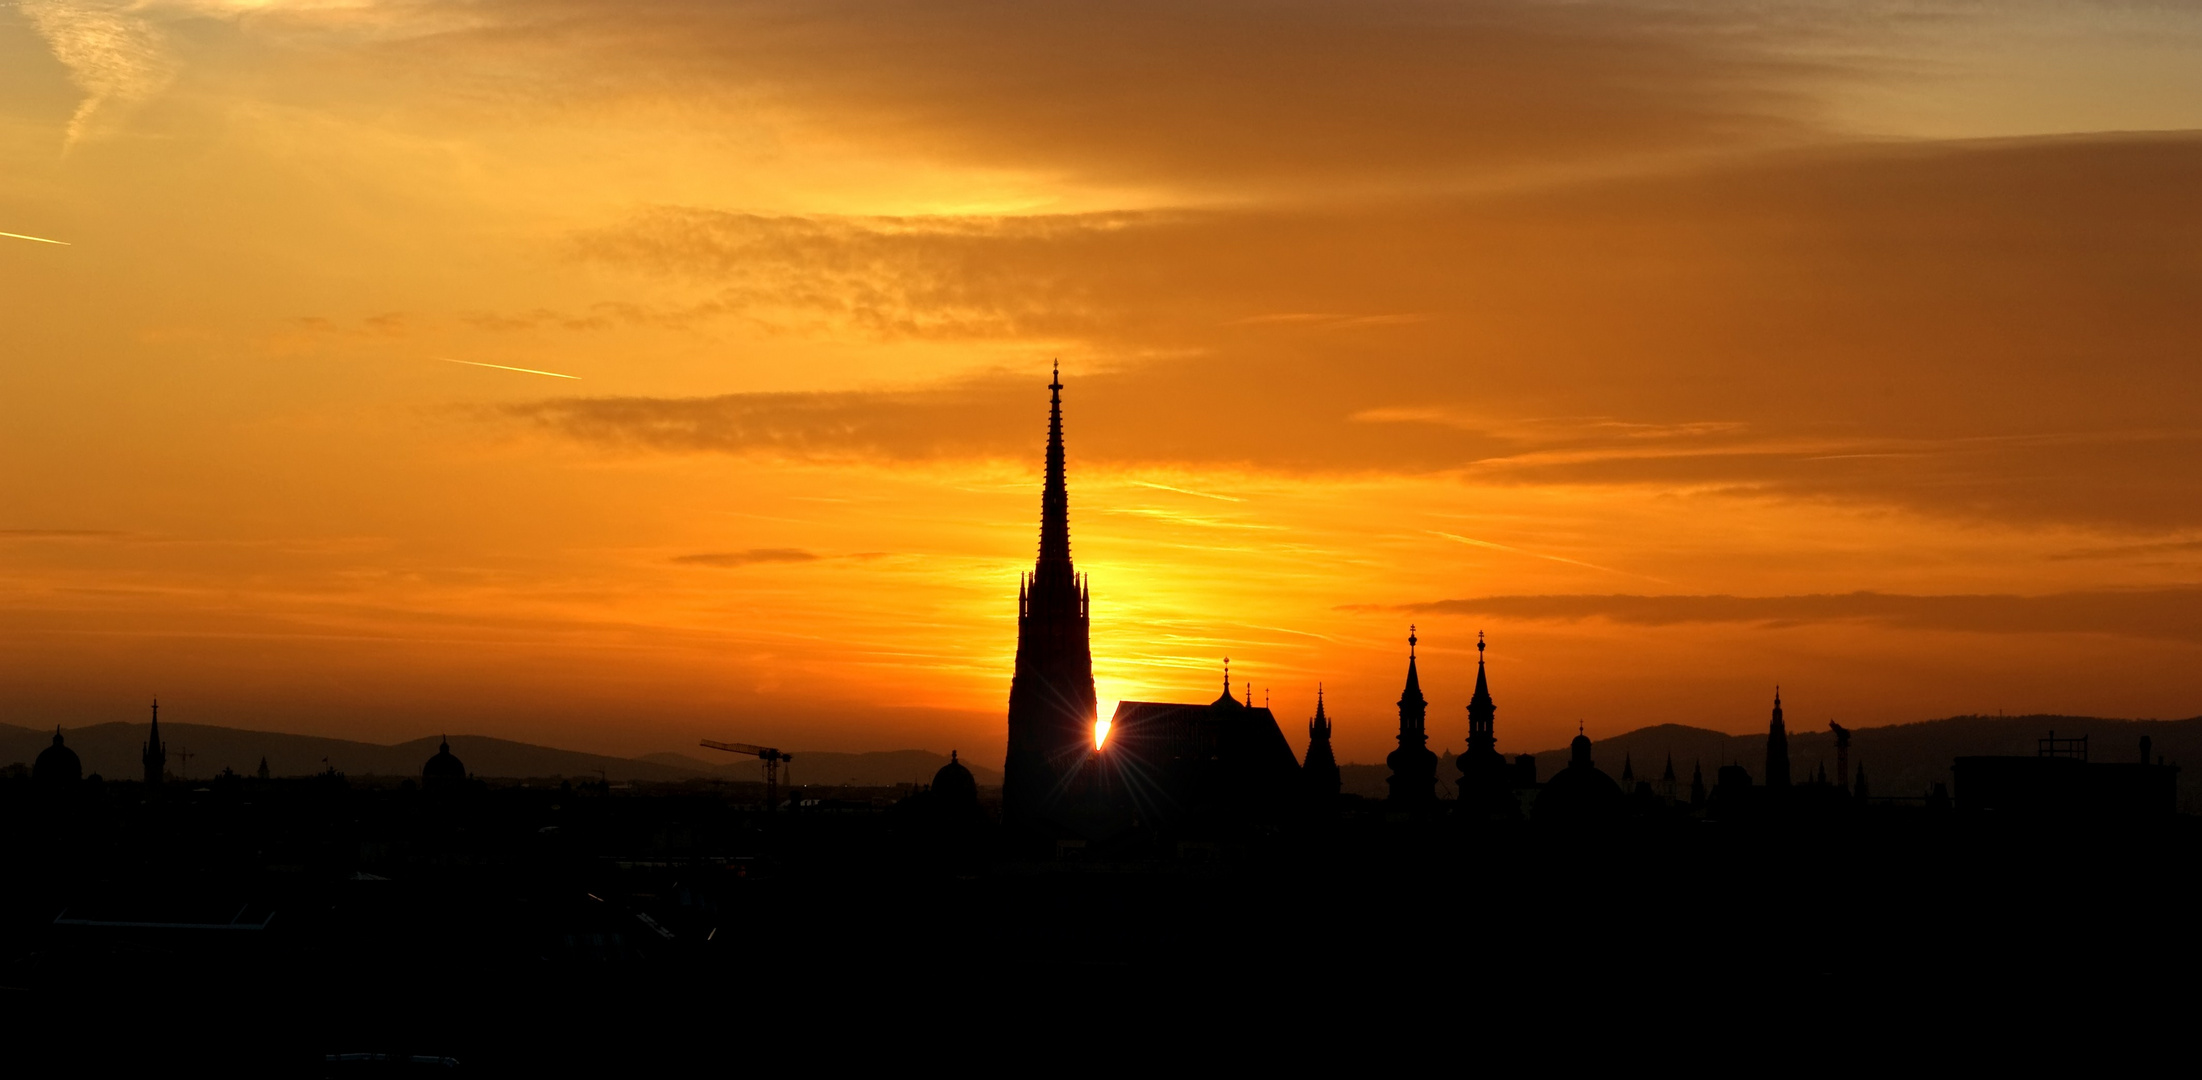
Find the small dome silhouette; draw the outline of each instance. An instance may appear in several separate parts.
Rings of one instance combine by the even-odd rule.
[[[1533,820],[1565,824],[1603,822],[1620,816],[1625,808],[1624,792],[1613,779],[1593,765],[1591,753],[1592,745],[1586,734],[1579,733],[1571,742],[1571,762],[1545,784],[1533,805]]]
[[[447,736],[439,745],[439,751],[425,763],[422,773],[422,782],[424,789],[432,790],[457,787],[466,781],[467,773],[463,764],[454,754],[451,754]]]
[[[951,761],[936,772],[932,782],[932,792],[945,808],[958,808],[977,805],[977,786],[974,776],[967,767],[961,765],[956,751],[951,751]]]
[[[57,726],[51,745],[39,753],[34,761],[32,776],[36,784],[75,784],[82,778],[81,763],[78,754],[65,746],[62,734]]]

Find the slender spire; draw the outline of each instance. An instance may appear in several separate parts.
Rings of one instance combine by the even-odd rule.
[[[1403,707],[1411,702],[1418,709],[1426,702],[1420,689],[1417,660],[1415,650],[1418,643],[1417,628],[1410,624],[1410,661],[1401,703]]]
[[[1053,571],[1068,576],[1071,568],[1065,453],[1062,422],[1060,370],[1058,361],[1051,380],[1051,409],[1044,492],[1041,537],[1038,561],[1038,573],[1045,578]]]
[[[1485,669],[1484,652],[1486,645],[1483,633],[1479,631],[1477,644],[1478,656],[1478,670],[1476,686],[1472,695],[1470,709],[1473,714],[1479,705],[1495,710],[1489,691]]]
[[[158,724],[158,703],[157,698],[152,701],[150,727],[147,741],[143,745],[141,755],[145,781],[150,786],[160,784],[165,776],[166,744],[161,740]]]

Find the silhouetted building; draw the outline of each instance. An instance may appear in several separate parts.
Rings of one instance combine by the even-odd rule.
[[[1692,807],[1702,807],[1706,802],[1708,793],[1703,779],[1701,761],[1693,762],[1693,776],[1689,791],[1689,802]]]
[[[38,754],[33,762],[32,777],[34,784],[45,787],[73,786],[82,779],[81,763],[78,755],[64,745],[63,735],[57,725],[52,743]]]
[[[1458,806],[1462,813],[1477,816],[1513,816],[1517,807],[1512,790],[1515,785],[1507,761],[1495,748],[1495,702],[1490,694],[1484,658],[1485,642],[1480,631],[1477,639],[1478,669],[1475,689],[1467,709],[1469,716],[1467,751],[1455,762],[1461,775]]]
[[[1670,751],[1666,757],[1664,768],[1658,784],[1658,793],[1663,800],[1670,804],[1678,802],[1680,798],[1679,782]]]
[[[1766,783],[1767,787],[1782,788],[1790,785],[1790,764],[1785,725],[1779,690],[1777,686],[1771,716],[1766,754]]]
[[[1279,822],[1304,802],[1306,777],[1270,709],[1233,698],[1227,681],[1222,694],[1208,705],[1122,701],[1115,710],[1105,744],[1076,775],[1053,818],[1075,832],[1098,839],[1136,824],[1177,833],[1216,834]]]
[[[1096,703],[1089,635],[1089,590],[1073,567],[1069,537],[1066,472],[1058,369],[1051,383],[1051,414],[1046,454],[1039,551],[1033,573],[1020,585],[1018,620],[1018,644],[1008,712],[1008,749],[1004,772],[1004,823],[1017,832],[1044,831],[1067,777],[1093,750]]]
[[[2017,815],[2068,817],[2173,815],[2177,810],[2177,766],[2149,761],[2151,742],[2143,737],[2139,760],[2128,762],[2090,762],[2087,737],[2057,738],[2053,732],[2038,742],[2036,756],[1972,756],[1956,758],[1953,771],[1956,805],[1959,809]]]
[[[1318,805],[1327,807],[1333,804],[1342,788],[1342,779],[1331,744],[1331,724],[1325,712],[1323,692],[1319,685],[1317,710],[1308,723],[1309,742],[1302,769],[1305,789]]]
[[[1414,628],[1410,627],[1410,660],[1404,690],[1398,703],[1399,719],[1398,747],[1386,759],[1390,768],[1388,801],[1396,807],[1416,810],[1434,806],[1437,758],[1426,746],[1425,716],[1427,703],[1420,689],[1415,650],[1418,640]]]
[[[1853,798],[1862,803],[1868,798],[1869,794],[1865,771],[1861,762],[1856,768],[1855,777],[1851,792]]]
[[[158,724],[158,700],[152,703],[151,724],[148,739],[143,745],[141,755],[144,781],[148,786],[159,785],[164,779],[167,754],[165,744],[161,739]]]
[[[467,772],[461,760],[451,754],[447,737],[439,743],[439,751],[424,764],[422,772],[422,788],[427,791],[451,791],[463,788],[467,780]]]
[[[1624,794],[1618,783],[1593,765],[1591,740],[1581,730],[1571,742],[1570,763],[1544,784],[1534,804],[1533,819],[1541,823],[1574,824],[1596,824],[1618,819],[1625,810]]]
[[[941,767],[934,775],[930,790],[946,812],[959,813],[978,808],[978,792],[975,778],[968,768],[959,763],[957,751],[952,750],[950,762]]]

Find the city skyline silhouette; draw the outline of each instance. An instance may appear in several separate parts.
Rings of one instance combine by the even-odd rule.
[[[2202,699],[2202,8],[2180,4],[1330,0],[1063,5],[772,0],[23,0],[0,8],[0,996],[31,1074],[194,1069],[291,1076],[807,1071],[1095,1060],[1305,1061],[1424,1038],[1448,1064],[1720,1054],[1934,1068],[2108,1028],[2141,1047],[2202,951],[2202,930],[2156,913],[2194,890],[2202,857]]]

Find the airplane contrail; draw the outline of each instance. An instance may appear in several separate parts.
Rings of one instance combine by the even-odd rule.
[[[1544,554],[1510,546],[1440,531],[1432,531],[1435,535],[1467,545],[1499,550],[1545,560],[1581,566],[1606,572],[1638,577],[1666,584],[1663,579],[1554,555]]]
[[[74,246],[67,242],[16,233],[0,232],[0,237],[5,237],[63,246]]]
[[[462,360],[444,357],[435,357],[435,359],[453,363],[503,370],[541,375],[566,379],[579,380],[577,376],[541,370],[488,363]]]

